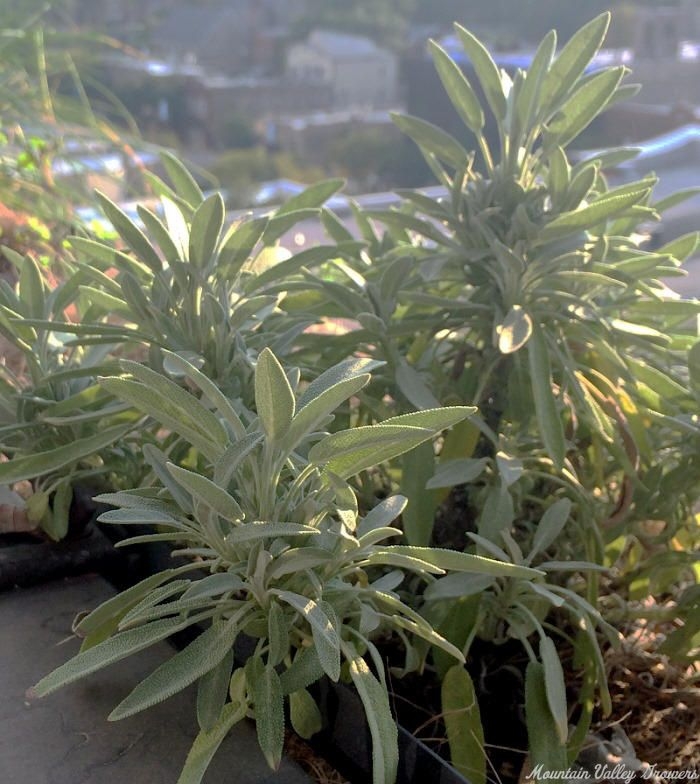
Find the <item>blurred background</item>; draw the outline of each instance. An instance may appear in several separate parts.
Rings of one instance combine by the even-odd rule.
[[[429,185],[432,178],[415,146],[393,126],[390,111],[413,113],[463,136],[463,130],[440,86],[425,44],[434,37],[469,71],[451,32],[453,20],[459,21],[482,38],[506,72],[527,66],[542,35],[555,27],[561,44],[582,24],[608,7],[614,12],[611,30],[597,64],[623,63],[632,69],[627,81],[642,83],[642,90],[628,102],[616,104],[586,132],[579,143],[587,149],[635,144],[643,151],[634,163],[609,174],[620,182],[653,171],[661,177],[657,195],[700,184],[700,1],[585,0],[311,0],[6,0],[0,4],[0,108],[4,179],[15,187],[7,164],[24,166],[25,181],[57,182],[73,190],[70,201],[80,218],[93,219],[90,194],[96,185],[122,203],[147,196],[144,168],[157,166],[157,147],[170,148],[198,170],[205,185],[222,189],[231,210],[276,203],[300,190],[303,184],[333,175],[347,178],[347,194],[385,193],[396,187]],[[674,209],[657,230],[659,242],[697,227],[700,202],[697,197]],[[12,208],[12,194],[0,195],[0,230]],[[313,229],[296,241],[302,244],[314,241]]]

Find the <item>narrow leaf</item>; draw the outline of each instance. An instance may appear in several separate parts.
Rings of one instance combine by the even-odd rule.
[[[392,714],[386,690],[370,671],[364,660],[356,654],[348,656],[349,670],[351,678],[363,704],[370,729],[372,740],[373,772],[372,784],[387,784],[395,781],[398,767],[398,733]]]
[[[566,690],[562,665],[554,643],[550,637],[544,636],[540,642],[540,656],[543,666],[547,703],[556,727],[558,739],[561,745],[566,745],[568,734],[568,722]]]
[[[322,717],[316,702],[306,689],[301,689],[290,694],[289,702],[290,706],[290,719],[292,726],[297,734],[304,739],[309,739],[321,730],[323,725]]]
[[[467,127],[475,133],[479,133],[484,126],[485,120],[482,108],[476,95],[471,85],[457,64],[452,60],[444,49],[434,41],[430,41],[429,45],[439,76],[452,103]]]
[[[500,71],[486,48],[472,33],[459,24],[455,24],[455,29],[464,49],[472,63],[480,82],[489,105],[497,120],[502,121],[506,118],[507,104],[502,85]]]
[[[274,591],[283,601],[291,606],[306,619],[311,627],[314,643],[319,660],[324,671],[334,682],[340,678],[340,642],[337,629],[337,619],[329,617],[320,604],[311,599],[289,591]]]
[[[278,439],[285,435],[292,421],[295,411],[295,402],[294,395],[286,375],[278,360],[269,349],[265,348],[261,353],[256,364],[255,377],[255,393],[256,409],[268,438],[273,439]]]
[[[246,714],[246,705],[228,703],[224,708],[215,726],[208,732],[204,730],[200,731],[191,748],[179,778],[177,784],[200,784],[214,755],[234,725],[244,718]]]
[[[552,386],[552,381],[550,359],[545,339],[539,325],[534,325],[532,335],[528,344],[528,356],[531,382],[537,420],[544,445],[556,468],[562,470],[566,449],[563,427],[556,403]]]
[[[284,737],[284,723],[283,696],[279,676],[273,667],[267,666],[252,685],[253,697],[255,710],[257,734],[260,747],[270,767],[276,770],[279,766],[281,760]]]
[[[473,784],[486,784],[486,760],[483,728],[474,686],[468,673],[462,665],[455,665],[446,673],[441,686],[441,706],[446,728],[452,764]]]
[[[201,677],[198,687],[197,700],[197,717],[200,728],[206,732],[212,731],[220,717],[228,694],[229,684],[234,664],[234,652],[232,646],[219,663]]]
[[[189,257],[191,262],[198,267],[203,268],[209,264],[217,246],[225,215],[225,207],[223,199],[219,193],[214,193],[198,207],[193,217],[190,231],[189,250]]]
[[[225,519],[234,522],[242,521],[245,516],[239,504],[230,494],[203,475],[177,466],[169,462],[166,467],[170,473],[182,487]]]
[[[525,692],[526,721],[529,742],[530,760],[532,767],[540,765],[543,772],[558,773],[567,769],[568,763],[566,745],[562,745],[558,739],[558,729],[550,711],[547,696],[544,668],[539,662],[530,661],[526,669]]]
[[[521,349],[528,341],[532,333],[533,324],[532,319],[528,313],[519,305],[514,305],[507,314],[503,322],[497,329],[499,350],[504,354],[508,354],[513,353]]]
[[[31,695],[43,697],[60,688],[144,649],[187,627],[192,622],[179,618],[156,621],[145,626],[122,632],[79,654],[42,679],[31,691]]]
[[[69,444],[43,452],[21,457],[16,457],[6,462],[0,464],[0,484],[9,484],[26,479],[31,479],[57,470],[88,457],[113,444],[130,432],[134,426],[133,422],[126,425],[117,425],[82,439],[76,440]]]
[[[196,208],[203,200],[203,193],[190,173],[182,163],[182,162],[169,152],[163,152],[160,157],[163,165],[173,185],[178,196],[188,203],[192,208]]]
[[[152,271],[157,272],[162,269],[162,262],[156,251],[140,228],[126,215],[121,208],[100,191],[95,191],[96,195],[103,211],[116,230],[131,249]]]

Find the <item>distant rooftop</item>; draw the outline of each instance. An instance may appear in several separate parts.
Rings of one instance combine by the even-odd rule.
[[[337,59],[354,58],[365,56],[373,56],[382,51],[371,39],[361,36],[346,34],[325,30],[314,30],[308,38],[308,45]]]

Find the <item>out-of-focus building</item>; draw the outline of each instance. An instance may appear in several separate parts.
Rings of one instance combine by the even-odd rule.
[[[311,33],[305,41],[293,44],[288,48],[286,60],[286,73],[292,80],[330,88],[332,99],[332,108],[347,108],[363,106],[377,108],[396,105],[399,96],[398,59],[393,53],[380,47],[368,38],[317,29]]]
[[[151,53],[160,57],[199,64],[206,69],[228,75],[238,75],[255,70],[265,73],[279,69],[282,64],[279,54],[279,43],[289,33],[289,29],[305,10],[305,0],[214,0],[207,4],[178,2],[152,26],[149,35]]]

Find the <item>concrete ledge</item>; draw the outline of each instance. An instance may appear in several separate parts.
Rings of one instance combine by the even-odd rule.
[[[119,722],[106,722],[107,715],[138,681],[162,662],[173,650],[164,642],[45,698],[30,703],[25,700],[25,690],[77,651],[78,641],[71,636],[71,623],[78,612],[92,608],[115,592],[101,577],[88,576],[0,594],[0,698],[0,783],[5,784],[175,784],[191,744],[197,733],[194,686],[143,713]],[[208,784],[309,784],[310,780],[291,760],[284,759],[278,773],[271,772],[258,748],[254,726],[249,721],[239,724],[223,743],[204,779]]]

